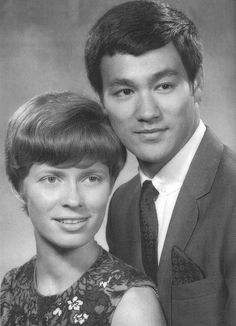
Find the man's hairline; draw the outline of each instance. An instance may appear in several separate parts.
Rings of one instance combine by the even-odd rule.
[[[101,79],[101,85],[102,83],[101,91],[99,91],[95,90],[99,97],[99,98],[104,110],[104,97],[103,86],[103,82],[101,70],[101,64],[104,57],[110,57],[110,58],[118,54],[123,55],[132,55],[132,54],[128,52],[124,52],[117,50],[111,55],[109,53],[105,53],[100,59],[99,63],[99,67],[98,67]],[[201,64],[193,80],[192,81],[189,77],[189,75],[186,69],[183,61],[181,55],[180,55],[178,50],[175,45],[171,40],[170,42],[166,44],[173,43],[174,46],[179,56],[185,70],[187,76],[189,80],[189,83],[193,86],[195,80],[200,70],[203,69],[203,65]],[[162,45],[164,46],[153,49],[145,51],[145,52],[138,55],[136,56],[138,57],[144,55],[150,51],[156,50],[164,47],[166,45]]]

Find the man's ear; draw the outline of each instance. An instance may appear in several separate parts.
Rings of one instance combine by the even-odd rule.
[[[204,74],[203,69],[204,68],[200,67],[194,80],[193,85],[193,92],[194,102],[199,105],[201,102],[202,98],[202,94],[204,83]]]
[[[103,94],[99,94],[99,96],[101,107],[104,113],[104,114],[108,115],[107,111],[105,107],[104,102]]]

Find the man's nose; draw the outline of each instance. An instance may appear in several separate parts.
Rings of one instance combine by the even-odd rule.
[[[138,120],[143,121],[151,121],[151,120],[159,118],[160,114],[161,114],[160,107],[159,107],[157,99],[156,100],[155,95],[150,92],[146,92],[144,93],[139,95],[136,105],[136,115]]]
[[[71,183],[66,186],[62,195],[62,201],[61,201],[63,206],[74,207],[82,206],[83,204],[83,197],[79,188],[79,185],[76,183]]]

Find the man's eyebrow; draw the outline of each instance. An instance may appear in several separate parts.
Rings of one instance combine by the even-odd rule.
[[[163,70],[152,74],[150,78],[150,81],[155,81],[165,77],[171,76],[175,76],[179,75],[178,71],[173,69],[165,69]]]
[[[176,76],[179,74],[178,71],[171,69],[164,69],[164,70],[154,73],[149,77],[149,81],[152,82],[154,82],[162,78],[169,76]],[[115,78],[110,82],[109,87],[121,86],[134,87],[135,87],[136,83],[132,80],[127,78]]]
[[[135,85],[135,84],[132,80],[125,78],[115,78],[110,82],[109,87],[122,86],[134,87]]]

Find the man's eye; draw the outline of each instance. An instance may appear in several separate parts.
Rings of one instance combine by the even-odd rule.
[[[169,84],[163,84],[162,87],[164,89],[168,89],[172,86]]]
[[[162,91],[167,91],[172,89],[173,88],[173,84],[169,83],[164,83],[162,84],[157,86],[156,89]]]
[[[133,92],[132,90],[127,88],[128,89],[122,89],[116,92],[115,91],[115,95],[120,97],[125,96],[131,95]]]

